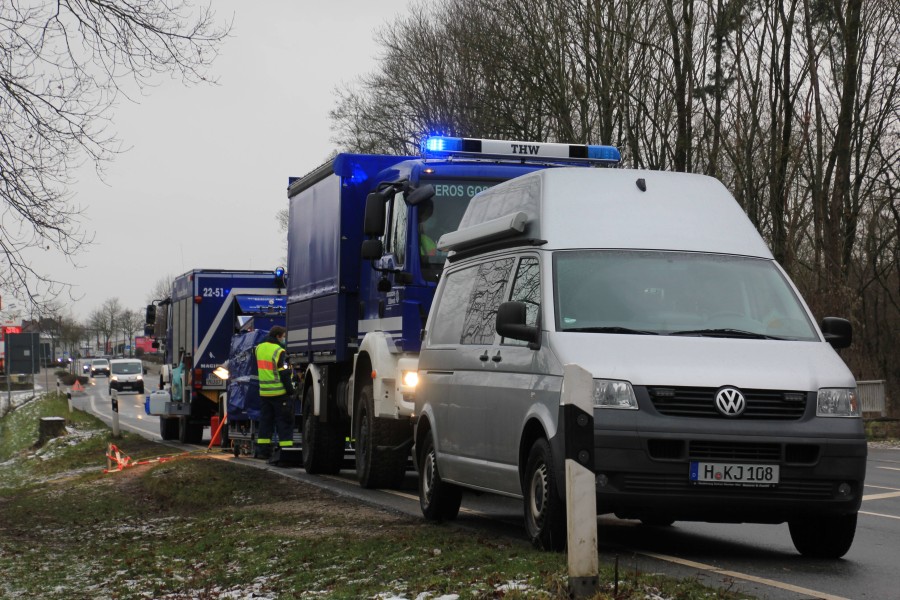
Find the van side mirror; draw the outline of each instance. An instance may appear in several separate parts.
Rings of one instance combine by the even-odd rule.
[[[361,255],[364,260],[377,260],[383,257],[383,245],[380,239],[368,239],[363,241],[361,248]]]
[[[379,236],[384,234],[386,210],[386,196],[382,193],[375,192],[368,194],[366,199],[364,221],[364,234],[369,235]]]
[[[849,347],[852,342],[852,326],[848,320],[836,317],[825,317],[820,324],[821,329],[826,341],[835,349],[839,349]]]
[[[527,309],[525,303],[517,301],[509,301],[501,304],[498,309],[496,320],[496,330],[503,337],[529,342],[529,348],[536,350],[540,347],[540,329],[536,326],[527,326]]]

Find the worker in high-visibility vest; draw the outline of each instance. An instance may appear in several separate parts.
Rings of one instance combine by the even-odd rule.
[[[265,340],[256,347],[256,357],[260,391],[260,419],[257,443],[261,448],[272,447],[268,463],[283,466],[280,462],[282,449],[293,447],[293,414],[291,396],[293,389],[291,378],[291,371],[284,348],[286,332],[285,327],[273,326]],[[273,444],[273,430],[278,434],[278,445]]]

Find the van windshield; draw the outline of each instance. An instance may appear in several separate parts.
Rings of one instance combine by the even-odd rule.
[[[119,374],[140,374],[142,371],[142,365],[138,362],[129,362],[125,363],[112,363],[112,373]]]
[[[107,367],[109,366],[108,360],[104,359],[93,359],[90,363],[92,366]]]
[[[814,341],[818,338],[804,308],[774,261],[754,258],[696,253],[644,251],[591,250],[557,252],[554,256],[554,287],[557,330],[616,333],[781,339]]]

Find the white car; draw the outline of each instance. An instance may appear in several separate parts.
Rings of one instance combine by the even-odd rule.
[[[144,393],[144,383],[143,379],[144,369],[141,360],[137,359],[113,359],[110,363],[109,391],[115,390],[119,391],[130,390],[136,391],[141,394]]]

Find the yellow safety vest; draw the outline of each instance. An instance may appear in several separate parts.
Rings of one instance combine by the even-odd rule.
[[[267,397],[285,395],[287,392],[280,379],[278,366],[284,350],[280,345],[270,342],[263,342],[256,347],[256,356],[260,390],[260,396]]]

